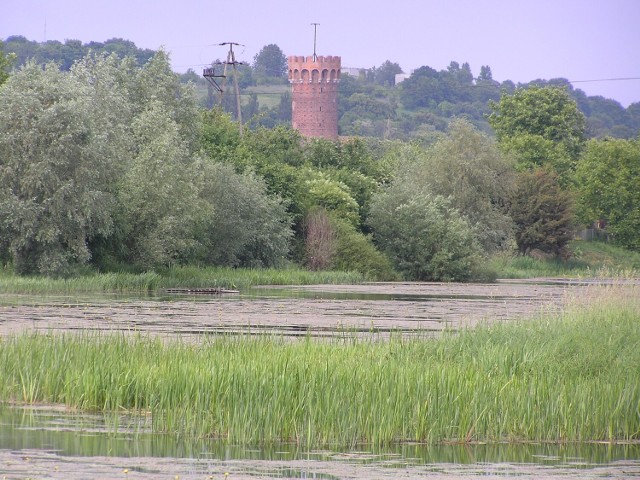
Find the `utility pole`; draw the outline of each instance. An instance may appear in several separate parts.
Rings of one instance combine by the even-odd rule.
[[[225,42],[218,44],[221,46],[229,45],[229,49],[226,61],[224,62],[218,62],[215,64],[224,64],[222,75],[216,75],[214,71],[214,67],[204,69],[203,75],[209,82],[220,94],[220,102],[222,105],[222,96],[224,93],[226,85],[227,72],[227,68],[230,64],[233,69],[235,97],[236,97],[236,111],[240,135],[243,135],[243,129],[240,94],[238,82],[238,76],[237,65],[248,65],[244,62],[240,62],[236,61],[235,54],[233,50],[233,46],[242,46],[241,44],[234,42]],[[221,86],[217,83],[216,78],[221,78]]]
[[[224,90],[227,66],[232,64],[234,75],[234,86],[236,101],[236,109],[240,135],[243,135],[243,126],[242,119],[240,95],[238,83],[238,79],[237,64],[247,65],[243,62],[237,62],[235,58],[235,54],[233,50],[233,45],[241,46],[241,44],[233,42],[222,42],[220,46],[229,45],[229,51],[227,55],[227,59],[224,63],[224,75],[222,89]]]
[[[321,24],[317,23],[312,23],[310,24],[314,26],[314,40],[313,57],[313,61],[316,62],[317,60],[316,48],[317,30],[317,26]]]

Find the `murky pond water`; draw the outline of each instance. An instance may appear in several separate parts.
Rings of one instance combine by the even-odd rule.
[[[194,478],[224,478],[225,471],[230,479],[261,478],[367,479],[388,478],[468,478],[472,477],[529,478],[630,478],[640,474],[640,445],[586,444],[501,444],[479,445],[398,445],[381,449],[362,446],[354,452],[328,449],[310,451],[288,444],[258,447],[236,446],[210,440],[197,440],[169,435],[152,434],[147,418],[122,415],[77,414],[61,408],[0,406],[0,471],[8,478]]]
[[[483,321],[503,321],[534,315],[542,310],[554,310],[560,308],[573,298],[586,296],[599,287],[583,282],[504,281],[496,284],[385,283],[333,286],[329,285],[255,289],[236,295],[198,296],[178,295],[162,295],[142,298],[102,295],[68,297],[60,296],[41,297],[0,294],[0,336],[29,330],[46,332],[89,330],[135,332],[182,336],[223,333],[274,333],[293,336],[308,335],[332,335],[354,332],[387,334],[392,331],[426,334],[448,328],[470,326]],[[627,285],[630,296],[637,294],[639,285]]]
[[[39,478],[68,479],[103,478],[223,478],[226,471],[231,479],[288,478],[342,479],[477,478],[581,479],[610,478],[640,478],[640,445],[579,444],[559,445],[537,444],[462,445],[401,445],[381,450],[364,446],[356,451],[323,450],[310,452],[292,445],[250,448],[150,433],[149,419],[140,416],[80,414],[53,407],[30,408],[0,405],[0,479]],[[446,328],[470,327],[480,322],[506,321],[560,309],[577,298],[606,294],[607,285],[621,282],[563,281],[545,279],[537,281],[505,281],[495,284],[380,283],[363,285],[263,288],[226,296],[159,295],[151,297],[96,295],[75,297],[0,295],[0,336],[24,332],[114,331],[197,339],[203,334],[236,333],[329,336],[344,334],[387,335],[393,331],[419,335],[432,335]],[[640,282],[630,282],[617,291],[636,299],[640,293]]]

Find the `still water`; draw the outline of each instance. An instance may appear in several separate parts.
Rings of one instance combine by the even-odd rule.
[[[292,336],[333,336],[347,333],[378,333],[384,335],[397,331],[418,334],[436,333],[444,329],[471,326],[483,321],[507,321],[561,308],[568,302],[598,288],[582,284],[567,285],[548,283],[518,282],[502,282],[495,284],[381,283],[359,285],[331,285],[252,289],[237,295],[159,295],[143,297],[100,295],[67,297],[61,296],[31,296],[0,294],[0,336],[35,331],[50,333],[85,331],[136,332],[154,335],[186,337],[225,333],[274,334]],[[632,294],[637,287],[630,286],[627,290]]]
[[[235,480],[283,478],[344,479],[364,480],[422,478],[456,480],[471,478],[563,479],[640,478],[640,444],[549,444],[423,445],[403,444],[381,449],[365,445],[349,451],[329,447],[312,451],[289,444],[250,447],[231,445],[218,441],[152,433],[148,416],[82,414],[53,406],[29,407],[0,404],[0,480],[18,479],[186,479],[213,478]],[[561,309],[572,302],[587,297],[596,298],[611,285],[595,285],[591,283],[546,281],[514,281],[485,285],[435,284],[376,284],[341,286],[318,286],[256,289],[232,296],[202,297],[167,295],[147,297],[100,296],[82,297],[49,297],[0,295],[0,336],[39,331],[49,333],[89,331],[148,334],[197,340],[204,335],[245,333],[296,336],[330,336],[345,332],[381,335],[393,331],[432,335],[446,328],[458,328],[483,322],[508,321]],[[630,298],[640,298],[638,281],[621,289]]]
[[[33,407],[0,405],[0,470],[5,478],[179,478],[223,478],[225,472],[230,479],[267,478],[366,479],[381,478],[441,478],[456,479],[477,477],[514,478],[633,478],[640,475],[640,444],[605,444],[595,443],[549,444],[530,444],[428,445],[404,444],[381,448],[364,446],[348,451],[329,448],[311,451],[292,444],[281,444],[265,446],[237,446],[218,441],[152,433],[148,416],[82,414],[50,406]]]

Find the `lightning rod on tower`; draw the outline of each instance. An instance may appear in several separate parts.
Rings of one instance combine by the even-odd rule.
[[[313,57],[313,61],[317,61],[316,47],[317,31],[317,26],[321,24],[317,23],[312,23],[310,24],[314,26],[314,40]]]

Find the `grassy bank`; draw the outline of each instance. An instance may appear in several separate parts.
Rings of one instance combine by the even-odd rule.
[[[139,274],[123,273],[98,273],[69,278],[53,278],[37,276],[29,277],[18,276],[8,271],[0,271],[0,293],[68,293],[113,292],[151,292],[166,288],[211,288],[242,289],[257,285],[288,285],[358,283],[364,280],[361,274],[353,272],[313,272],[302,269],[244,269],[222,268],[175,267],[170,269]]]
[[[497,272],[498,278],[566,277],[640,277],[640,253],[627,250],[608,243],[576,240],[570,243],[571,258],[564,260],[557,259],[539,260],[527,256],[506,254],[494,256],[488,263],[489,268]]]
[[[50,293],[147,292],[152,292],[167,288],[210,288],[243,289],[258,285],[350,284],[371,280],[359,272],[314,272],[299,268],[275,269],[244,269],[186,266],[136,274],[123,272],[99,273],[89,273],[68,278],[53,278],[38,276],[20,277],[6,269],[0,269],[0,293],[45,294]],[[631,252],[609,244],[597,242],[574,241],[570,246],[575,255],[567,261],[555,260],[536,260],[528,256],[498,255],[489,260],[484,267],[499,278],[564,277],[640,277],[640,253]]]
[[[348,336],[331,341],[244,337],[209,337],[196,344],[103,334],[48,336],[40,334],[0,339],[0,399],[4,401],[62,403],[83,410],[111,411],[124,409],[151,413],[155,430],[216,437],[236,443],[291,441],[309,446],[334,445],[350,446],[361,442],[384,444],[393,442],[550,441],[632,440],[640,438],[640,302],[615,300],[615,291],[609,292],[610,302],[594,301],[591,307],[573,309],[561,315],[513,324],[495,324],[431,339],[358,340]]]

